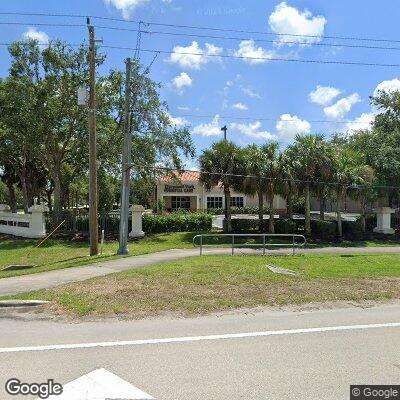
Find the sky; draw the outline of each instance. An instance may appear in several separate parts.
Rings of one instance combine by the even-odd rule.
[[[396,0],[346,0],[329,1],[295,0],[282,1],[260,0],[47,0],[3,0],[0,13],[13,12],[89,15],[122,19],[118,21],[92,19],[92,24],[96,26],[96,35],[107,46],[136,47],[136,33],[128,30],[105,29],[104,26],[137,30],[138,24],[128,20],[150,22],[143,28],[141,48],[145,50],[157,50],[174,53],[159,53],[151,67],[150,74],[153,79],[162,83],[161,96],[168,104],[171,119],[176,126],[188,125],[198,152],[223,137],[222,126],[228,126],[228,138],[240,145],[277,141],[284,147],[291,143],[296,134],[321,133],[328,137],[335,133],[367,128],[376,110],[370,105],[370,97],[378,90],[400,90],[400,67],[330,64],[275,61],[279,59],[312,60],[382,64],[400,64],[400,43],[381,40],[396,40],[400,9]],[[28,37],[37,39],[42,43],[58,38],[71,43],[80,43],[88,37],[86,27],[41,26],[37,23],[70,24],[86,24],[85,18],[0,15],[1,42],[7,43]],[[112,68],[124,69],[124,58],[134,55],[132,50],[103,48],[108,57],[102,71]],[[6,46],[0,46],[0,76],[5,76],[9,67],[9,59]],[[146,66],[151,63],[155,53],[141,51],[141,62]],[[228,29],[237,32],[197,29],[188,26]],[[363,40],[343,40],[336,37],[381,39],[379,41]],[[386,47],[386,49],[355,48],[349,46]],[[183,25],[187,27],[161,26],[150,23]],[[8,25],[1,22],[21,22],[27,25]],[[169,32],[177,35],[167,35],[155,32]],[[187,168],[195,166],[188,161]]]

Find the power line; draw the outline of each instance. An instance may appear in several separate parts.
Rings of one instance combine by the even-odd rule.
[[[294,37],[307,37],[320,40],[327,39],[363,41],[395,43],[400,43],[400,40],[384,38],[364,37],[353,36],[327,35],[294,34],[294,33],[253,31],[249,30],[242,30],[236,29],[194,25],[172,24],[148,21],[143,21],[128,19],[98,16],[98,15],[61,14],[47,13],[34,13],[12,12],[0,12],[0,15],[32,16],[49,17],[78,18],[91,18],[101,20],[130,23],[137,23],[142,22],[150,26],[160,26],[178,28],[204,30],[224,32],[230,32],[263,35],[270,35]]]
[[[314,184],[332,186],[336,186],[345,187],[349,189],[381,189],[400,190],[400,186],[376,185],[365,185],[351,184],[351,183],[343,185],[339,183],[335,182],[331,182],[315,180],[304,180],[288,178],[273,178],[265,176],[260,176],[248,174],[240,174],[224,173],[204,171],[192,170],[185,169],[178,171],[176,169],[164,167],[154,167],[153,170],[156,171],[164,171],[171,172],[179,176],[181,173],[186,172],[205,175],[221,176],[222,175],[227,177],[256,179],[268,181],[277,181],[301,183]]]
[[[260,39],[256,38],[244,37],[234,37],[211,35],[205,35],[188,33],[174,32],[157,31],[149,30],[142,30],[141,32],[146,34],[153,35],[164,35],[168,36],[189,37],[196,38],[219,39],[225,40],[252,41],[259,43],[281,44],[282,42],[278,40]],[[287,44],[292,44],[314,46],[326,47],[347,48],[358,48],[362,49],[383,50],[400,50],[400,47],[376,46],[361,45],[341,44],[330,43],[316,42],[313,43],[307,42],[289,41],[285,40],[284,43]],[[101,29],[134,32],[138,32],[138,29],[124,28],[118,27],[102,26],[96,25],[96,29]]]
[[[265,61],[299,63],[317,64],[334,65],[346,65],[359,66],[380,67],[399,68],[400,64],[379,63],[373,62],[342,61],[328,60],[299,59],[276,57],[256,57],[235,55],[223,54],[207,54],[199,52],[186,52],[169,50],[149,49],[141,49],[141,52],[164,54],[169,54],[188,55],[202,57],[207,57],[229,59],[249,60],[258,61]],[[138,49],[132,47],[127,47],[106,45],[102,45],[98,47],[111,49],[135,51]],[[0,45],[10,45],[10,43],[0,43]],[[41,44],[46,46],[47,44]]]
[[[0,22],[0,25],[7,25],[26,26],[32,26],[32,25],[36,26],[40,26],[59,27],[87,27],[87,25],[83,24],[70,24],[48,23],[38,22],[40,23],[35,23],[29,22],[31,23],[19,22]]]
[[[211,39],[234,40],[244,41],[249,40],[259,43],[282,44],[280,43],[324,47],[349,48],[354,48],[378,50],[400,50],[400,47],[379,46],[363,45],[342,44],[318,42],[304,42],[285,40],[284,42],[277,40],[262,39],[245,37],[234,37],[211,35],[205,35],[189,33],[144,30],[140,30],[141,33],[152,35],[162,35],[183,37],[206,38]],[[36,23],[14,22],[0,22],[0,25],[5,25],[28,26],[33,25],[55,27],[85,27],[88,25],[82,24],[70,24],[48,23],[42,22]],[[94,25],[95,29],[100,29],[138,33],[140,29],[125,28],[121,27],[109,26]],[[396,43],[400,43],[400,41],[396,41]],[[141,20],[139,24],[143,23]]]
[[[297,59],[277,57],[256,57],[235,55],[221,54],[209,54],[201,53],[176,51],[172,51],[152,49],[141,49],[142,52],[146,52],[166,54],[193,55],[191,56],[208,57],[218,58],[233,59],[249,60],[258,61],[271,61],[292,62],[320,64],[343,65],[365,66],[384,67],[400,67],[400,64],[392,64],[369,62],[338,61],[330,60]],[[135,49],[127,47],[123,48],[115,46],[109,46],[105,45],[104,48],[109,48],[131,50]]]
[[[297,122],[300,120],[295,118],[287,119],[282,119],[262,117],[250,117],[226,116],[217,114],[220,119],[224,119],[243,120],[245,121],[250,120],[262,121],[277,122]],[[315,123],[324,123],[347,124],[366,124],[362,121],[348,121],[320,120],[307,120],[308,122]],[[215,118],[216,115],[208,115],[186,114],[174,114],[174,117],[187,118]]]

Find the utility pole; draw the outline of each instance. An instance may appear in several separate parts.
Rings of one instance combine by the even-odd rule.
[[[125,99],[124,112],[124,138],[122,150],[122,174],[121,197],[120,216],[119,239],[119,248],[117,254],[122,255],[130,253],[127,247],[129,223],[130,187],[131,155],[132,144],[130,124],[131,114],[131,107],[130,103],[131,97],[131,92],[130,88],[131,82],[131,71],[132,69],[131,58],[127,58],[126,63]]]
[[[88,117],[89,123],[89,220],[90,242],[90,256],[98,255],[98,210],[97,187],[97,159],[96,136],[96,108],[95,71],[96,57],[95,40],[94,27],[89,24],[89,50],[90,54],[89,93],[89,113]]]
[[[224,133],[224,139],[226,142],[227,138],[227,129],[228,129],[226,125],[225,126],[221,128],[221,131],[225,132]]]
[[[225,212],[225,223],[226,223],[228,216],[228,211],[227,198],[226,193],[224,194],[225,208],[224,206]],[[222,127],[221,130],[222,131],[224,132],[224,140],[226,143],[227,139],[227,129],[228,129],[226,125]]]

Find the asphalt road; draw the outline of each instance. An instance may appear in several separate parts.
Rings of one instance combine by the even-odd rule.
[[[117,321],[74,323],[10,317],[2,311],[0,322],[2,334],[0,340],[0,399],[29,399],[24,396],[11,397],[4,392],[4,382],[14,376],[25,382],[43,382],[51,378],[64,384],[98,368],[105,368],[159,400],[196,399],[261,399],[331,400],[349,399],[349,384],[400,384],[400,302],[369,308],[351,307],[312,311],[272,310],[188,319],[161,319],[137,321]],[[53,345],[62,345],[57,350]]]

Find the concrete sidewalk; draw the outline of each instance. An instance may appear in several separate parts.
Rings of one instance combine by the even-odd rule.
[[[89,265],[14,277],[0,279],[0,296],[11,295],[31,291],[50,288],[68,283],[81,281],[99,276],[103,276],[117,272],[159,264],[199,255],[199,249],[173,249],[166,251],[137,256],[133,256]],[[400,254],[400,247],[370,247],[360,248],[329,247],[325,248],[305,249],[297,249],[295,254]],[[231,255],[231,248],[220,248],[218,249],[203,249],[203,255]],[[239,249],[235,248],[235,255],[260,255],[260,250],[248,249]],[[291,254],[292,250],[290,249],[267,250],[267,255],[280,255]]]

